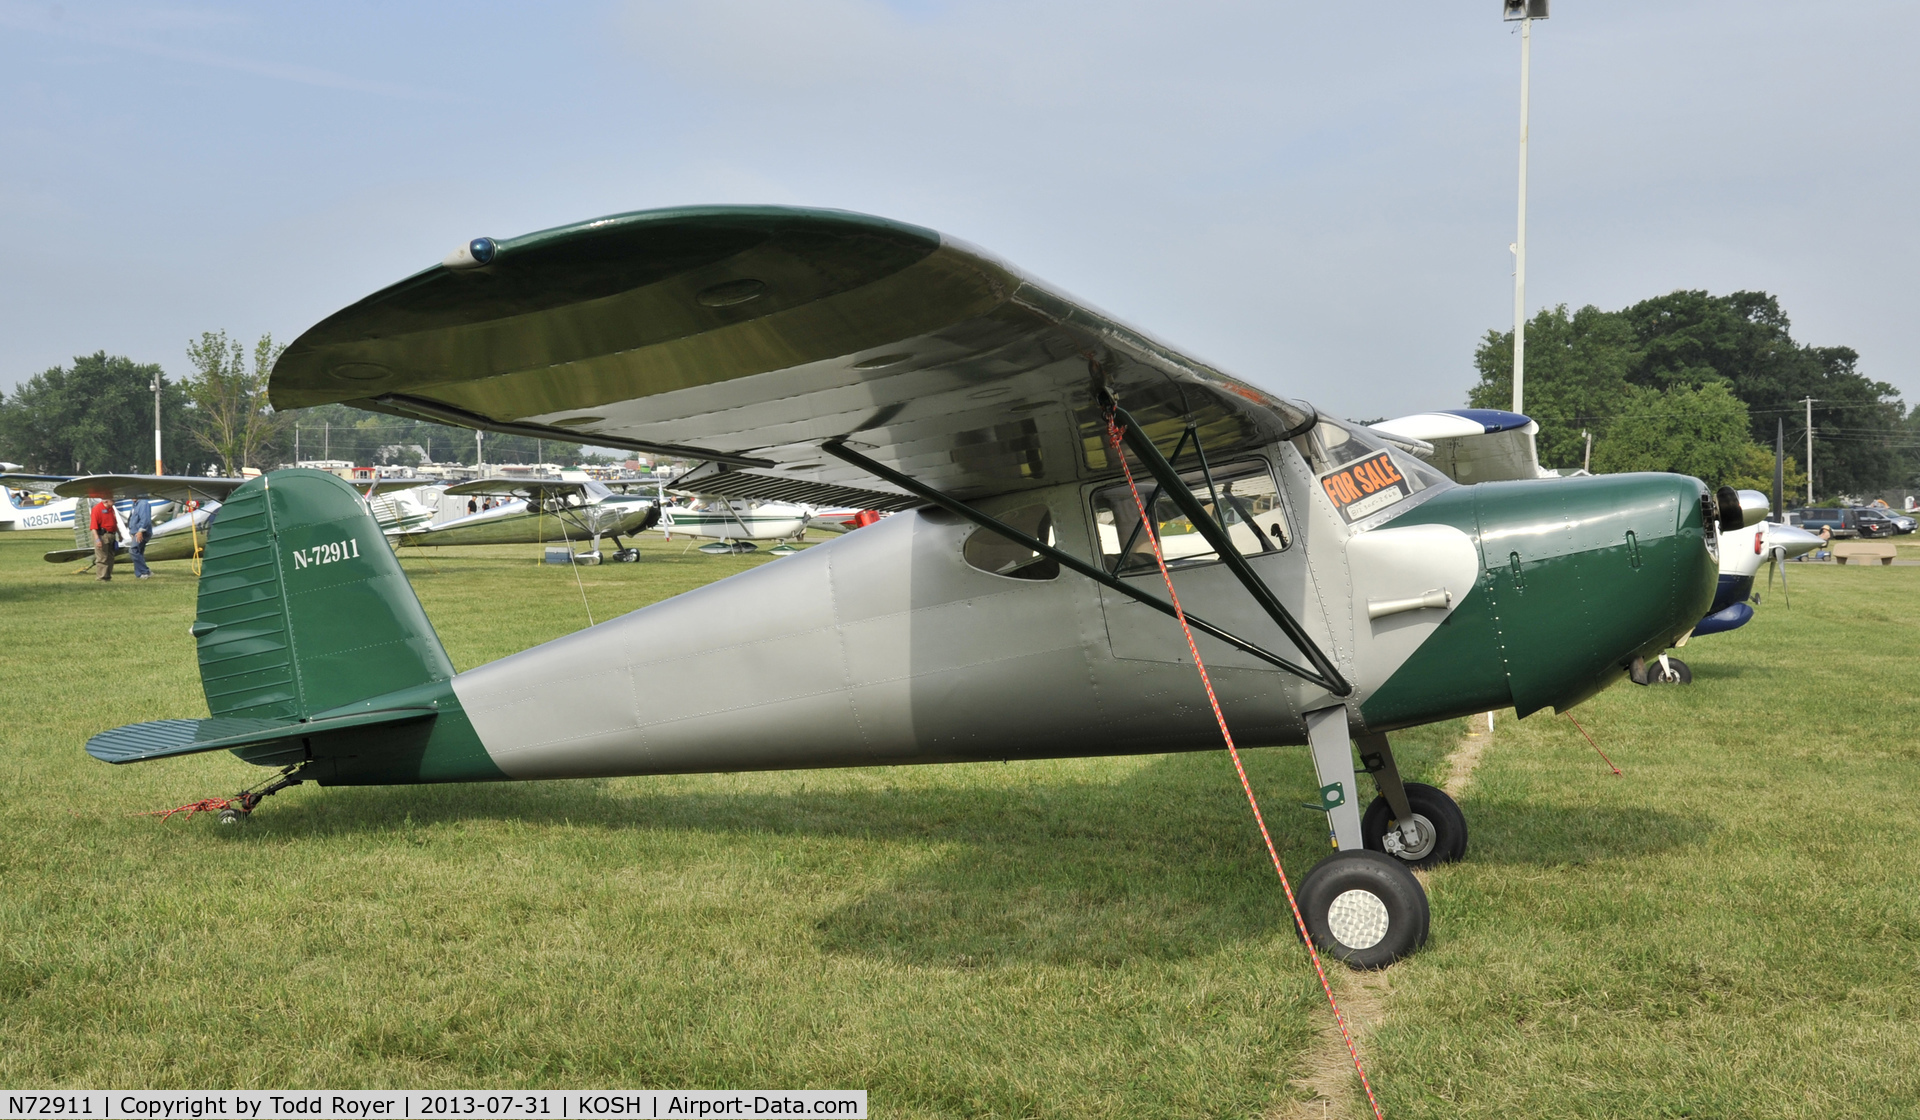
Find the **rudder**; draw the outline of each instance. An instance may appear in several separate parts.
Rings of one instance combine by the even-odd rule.
[[[204,693],[211,715],[299,721],[363,699],[452,678],[455,672],[383,534],[354,489],[334,475],[308,468],[272,472],[241,486],[224,504],[208,535],[194,626]]]

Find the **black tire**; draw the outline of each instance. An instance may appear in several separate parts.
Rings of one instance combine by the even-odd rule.
[[[1651,684],[1691,684],[1692,678],[1690,669],[1686,663],[1677,658],[1669,657],[1668,664],[1673,675],[1673,679],[1662,678],[1658,661],[1649,663],[1648,668],[1649,680]]]
[[[247,822],[248,814],[244,811],[229,807],[219,811],[218,822],[223,825],[236,825]]]
[[[1462,859],[1467,852],[1468,830],[1464,815],[1452,798],[1440,789],[1421,783],[1404,783],[1408,802],[1422,834],[1423,843],[1412,849],[1389,852],[1384,844],[1387,834],[1398,830],[1398,823],[1385,797],[1375,797],[1362,818],[1362,838],[1366,849],[1391,855],[1408,867],[1427,868]]]
[[[1424,889],[1405,864],[1382,853],[1362,850],[1338,852],[1314,867],[1303,880],[1297,897],[1307,930],[1319,951],[1361,971],[1385,967],[1417,950],[1427,938],[1431,913]]]

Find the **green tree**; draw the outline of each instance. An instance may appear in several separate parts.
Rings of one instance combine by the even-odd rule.
[[[1749,444],[1745,458],[1734,475],[1723,483],[1736,489],[1751,489],[1772,495],[1774,472],[1774,456],[1771,450],[1756,444]],[[1796,506],[1804,498],[1807,478],[1794,456],[1785,456],[1783,466],[1783,502],[1786,507]]]
[[[42,473],[150,473],[153,468],[153,378],[161,378],[163,448],[169,470],[182,471],[190,468],[190,402],[184,385],[166,379],[159,365],[134,363],[130,358],[99,353],[75,358],[70,367],[55,366],[24,381],[0,403],[0,459],[20,462]]]
[[[1565,304],[1550,310],[1542,310],[1527,326],[1525,412],[1541,425],[1536,443],[1542,464],[1552,467],[1580,467],[1585,449],[1584,431],[1595,431],[1596,440],[1627,394],[1629,374],[1637,357],[1632,331],[1617,313],[1604,312],[1590,304],[1569,315]],[[1473,407],[1507,409],[1512,405],[1512,332],[1489,331],[1474,355],[1481,381],[1470,390],[1469,401]]]
[[[1578,465],[1582,429],[1594,432],[1596,455],[1612,424],[1633,397],[1630,387],[1654,393],[1721,385],[1748,406],[1749,439],[1765,448],[1772,446],[1776,424],[1784,419],[1793,446],[1806,437],[1803,398],[1814,397],[1814,483],[1824,492],[1870,493],[1898,483],[1920,483],[1920,441],[1894,386],[1861,375],[1858,354],[1848,347],[1809,347],[1792,339],[1789,320],[1774,295],[1740,290],[1724,297],[1697,290],[1680,290],[1610,313],[1588,306],[1570,316],[1563,307],[1541,312],[1527,326],[1526,412],[1542,425],[1538,443],[1542,462],[1552,467]],[[1474,356],[1481,378],[1468,395],[1476,407],[1507,408],[1511,400],[1511,332],[1488,333]]]
[[[1806,346],[1792,339],[1789,319],[1773,295],[1743,290],[1721,297],[1697,290],[1681,290],[1638,303],[1620,313],[1632,328],[1638,357],[1630,377],[1635,384],[1654,389],[1724,383],[1749,406],[1752,440],[1771,448],[1777,420],[1785,418],[1790,439],[1805,439],[1804,397],[1814,397],[1815,484],[1824,492],[1868,493],[1912,476],[1915,459],[1901,430],[1906,411],[1895,387],[1858,373],[1859,354],[1850,348]]]
[[[275,346],[270,335],[262,335],[253,348],[253,368],[247,368],[245,345],[221,332],[204,332],[199,340],[188,345],[187,354],[196,371],[188,386],[195,406],[194,431],[197,441],[217,458],[228,475],[239,475],[243,468],[260,466],[277,432],[284,426],[284,418],[272,411],[267,398],[268,375],[284,346]]]
[[[1665,390],[1635,389],[1627,394],[1624,404],[1595,445],[1593,467],[1596,473],[1635,471],[1668,471],[1696,476],[1715,488],[1740,476],[1755,446],[1749,436],[1748,408],[1722,384],[1715,383],[1696,389],[1677,384]]]

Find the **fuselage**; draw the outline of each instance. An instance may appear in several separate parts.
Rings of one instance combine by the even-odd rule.
[[[464,714],[437,724],[424,754],[408,755],[406,780],[562,777],[1143,753],[1216,748],[1219,741],[1177,623],[1072,573],[1023,561],[997,536],[945,511],[920,509],[452,678],[439,702]],[[1572,707],[1685,635],[1711,600],[1717,565],[1698,480],[1655,474],[1459,486],[1441,482],[1371,520],[1349,526],[1320,491],[1324,481],[1289,443],[1213,468],[1254,481],[1227,527],[1257,574],[1355,686],[1344,698],[1204,635],[1198,639],[1227,718],[1244,744],[1305,743],[1307,713],[1340,706],[1354,732],[1389,730],[1497,708]],[[988,514],[1041,528],[1060,549],[1117,566],[1129,582],[1165,593],[1156,568],[1126,565],[1123,533],[1105,533],[1129,499],[1110,482],[1063,484],[982,503]],[[1295,652],[1221,563],[1188,548],[1172,577],[1184,607],[1280,653]],[[314,776],[333,783],[394,781],[393,764],[369,753]],[[1415,609],[1403,604],[1438,591],[1445,605]]]
[[[669,539],[676,535],[722,540],[766,540],[799,537],[809,525],[809,513],[804,507],[783,502],[755,502],[700,499],[688,504],[674,504],[664,507],[658,527]]]
[[[400,544],[411,546],[436,546],[565,542],[581,542],[598,535],[622,536],[638,532],[651,513],[651,500],[612,496],[587,504],[569,506],[562,510],[533,507],[518,498],[441,523],[395,534]]]

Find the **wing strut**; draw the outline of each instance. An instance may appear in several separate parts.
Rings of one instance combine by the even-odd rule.
[[[846,447],[843,440],[837,438],[821,443],[822,451],[1055,561],[1060,565],[1176,620],[1180,615],[1169,602],[1130,585],[1103,570],[1024,533],[936,489],[923,484]],[[1299,665],[1254,643],[1189,613],[1185,616],[1189,626],[1342,697],[1351,692],[1351,687],[1336,671],[1327,676]],[[1320,657],[1317,649],[1307,639],[1305,647],[1311,657]],[[1174,484],[1184,494],[1185,488],[1175,475]]]
[[[1104,401],[1121,430],[1121,437],[1154,476],[1160,488],[1169,495],[1261,608],[1313,665],[1313,673],[1295,670],[1302,678],[1326,688],[1333,695],[1345,697],[1353,688],[1252,569],[1221,527],[1127,411],[1109,397]],[[1211,473],[1201,452],[1201,463],[1212,489]]]

